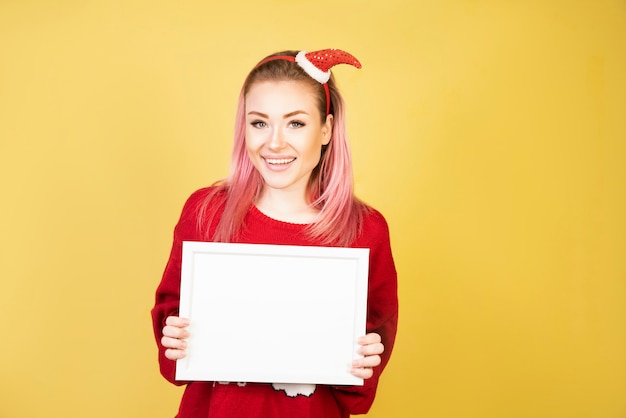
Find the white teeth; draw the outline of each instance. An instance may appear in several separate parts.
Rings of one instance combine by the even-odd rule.
[[[266,161],[270,164],[274,165],[287,164],[295,160],[295,158],[285,159],[272,159],[266,158]]]

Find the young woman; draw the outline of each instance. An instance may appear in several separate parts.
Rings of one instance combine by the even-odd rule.
[[[379,378],[389,359],[395,339],[398,313],[396,272],[391,252],[388,227],[382,215],[356,198],[353,193],[351,163],[345,127],[344,103],[330,72],[332,66],[342,62],[360,68],[359,61],[341,50],[325,50],[312,53],[286,51],[266,57],[249,73],[241,91],[236,119],[231,173],[227,179],[193,193],[185,204],[174,232],[174,242],[162,280],[157,290],[152,316],[161,372],[166,379],[177,385],[187,384],[177,417],[246,418],[343,418],[368,411],[374,399]],[[367,334],[359,339],[361,359],[355,360],[351,373],[365,380],[363,386],[300,385],[212,382],[181,382],[175,380],[175,361],[186,355],[189,319],[178,317],[182,241],[203,241],[243,243],[357,247],[370,249],[367,324]],[[323,345],[324,341],[312,340],[311,344]]]

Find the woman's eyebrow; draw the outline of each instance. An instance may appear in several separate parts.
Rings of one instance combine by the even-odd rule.
[[[268,118],[269,116],[263,113],[256,111],[251,111],[247,113],[249,114],[247,115],[254,115],[265,118]]]
[[[298,110],[291,112],[284,115],[284,118],[287,118],[292,117],[299,114],[303,114],[308,115],[308,114],[306,111],[302,110]]]
[[[289,118],[299,114],[303,114],[308,115],[308,112],[307,112],[303,110],[295,110],[297,111],[290,112],[284,115],[283,118]],[[251,111],[247,113],[249,115],[253,115],[258,116],[264,118],[269,118],[269,116],[268,115],[261,112],[255,111]]]

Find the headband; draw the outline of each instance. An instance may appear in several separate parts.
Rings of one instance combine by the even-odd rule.
[[[267,57],[258,64],[257,67],[274,60],[285,60],[295,62],[311,77],[323,85],[326,97],[326,115],[330,114],[330,93],[328,84],[331,74],[331,68],[336,65],[341,64],[347,64],[358,68],[362,67],[359,61],[352,55],[344,51],[337,49],[327,49],[308,53],[305,51],[298,52],[296,56],[282,55],[278,55]]]

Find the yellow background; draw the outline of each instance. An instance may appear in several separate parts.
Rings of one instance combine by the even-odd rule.
[[[173,417],[181,392],[159,376],[148,311],[168,254],[173,227],[185,198],[194,190],[227,175],[236,98],[243,78],[260,57],[276,50],[339,47],[357,55],[364,69],[339,68],[335,71],[347,101],[358,194],[385,214],[390,224],[400,283],[401,320],[397,346],[369,417],[488,418],[626,418],[626,168],[626,3],[622,0],[553,1],[417,0],[372,2],[320,0],[310,2],[289,0],[224,2],[143,0],[91,1],[0,0],[0,281],[0,417]]]

